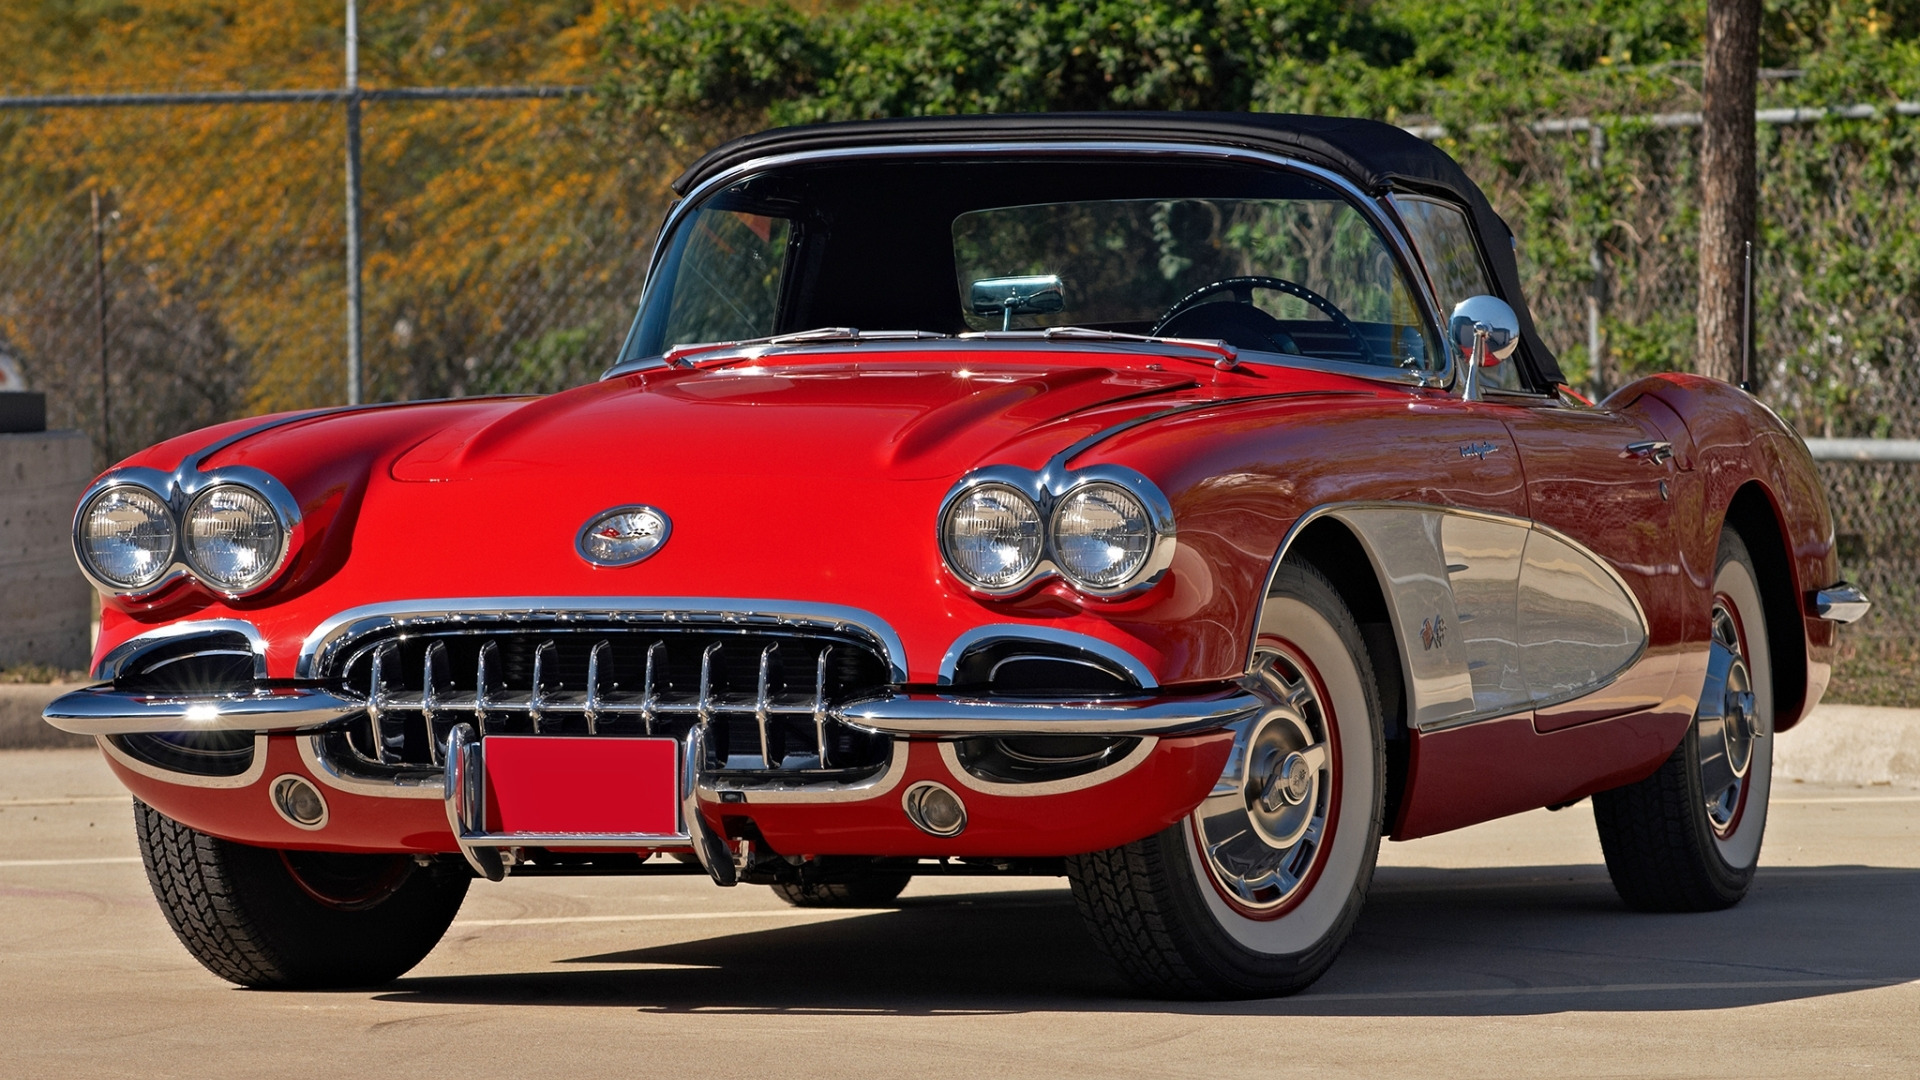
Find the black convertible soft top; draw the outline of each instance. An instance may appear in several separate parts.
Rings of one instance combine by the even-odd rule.
[[[924,117],[846,122],[775,129],[730,140],[694,162],[672,185],[683,196],[708,179],[749,160],[781,154],[837,148],[900,144],[932,145],[987,141],[1093,141],[1120,138],[1238,147],[1283,154],[1336,171],[1372,194],[1397,190],[1437,196],[1463,205],[1469,212],[1501,296],[1516,310],[1522,331],[1521,359],[1543,386],[1565,382],[1554,357],[1539,338],[1520,288],[1511,231],[1490,205],[1483,192],[1445,151],[1393,125],[1366,119],[1289,114],[1191,112],[1098,112]]]

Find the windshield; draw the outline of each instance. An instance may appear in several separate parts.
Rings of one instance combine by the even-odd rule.
[[[743,340],[830,326],[949,334],[1071,326],[1122,333],[1225,340],[1243,351],[1280,360],[1292,356],[1401,369],[1436,368],[1443,357],[1391,250],[1367,218],[1332,188],[1303,174],[1239,167],[1077,161],[964,163],[888,161],[802,167],[753,177],[713,194],[679,220],[664,249],[623,360],[659,354],[676,345]]]

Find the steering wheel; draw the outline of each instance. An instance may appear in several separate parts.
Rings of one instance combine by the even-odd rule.
[[[1262,351],[1278,351],[1297,354],[1301,352],[1277,319],[1253,306],[1253,289],[1264,288],[1291,294],[1323,313],[1355,343],[1366,364],[1379,364],[1373,348],[1351,319],[1334,303],[1303,284],[1276,277],[1257,275],[1226,278],[1206,284],[1179,299],[1161,316],[1150,332],[1152,336],[1215,337],[1239,347]],[[1202,301],[1216,293],[1231,290],[1238,305],[1202,305]]]

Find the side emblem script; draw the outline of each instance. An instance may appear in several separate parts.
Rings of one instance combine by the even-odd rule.
[[[576,548],[581,557],[594,566],[619,567],[635,564],[651,556],[668,540],[671,530],[671,520],[660,510],[645,505],[630,505],[610,509],[591,518],[580,530],[576,539]]]

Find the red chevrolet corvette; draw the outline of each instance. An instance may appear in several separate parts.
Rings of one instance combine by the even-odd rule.
[[[1868,605],[1838,574],[1828,506],[1802,442],[1741,389],[1685,375],[1647,377],[1592,405],[1570,391],[1526,314],[1508,230],[1450,157],[1398,129],[1369,121],[1279,115],[1103,114],[871,122],[774,131],[722,145],[681,177],[627,342],[602,380],[548,397],[421,402],[287,414],[221,425],[141,451],[104,474],[80,499],[73,534],[78,562],[106,599],[93,685],[47,709],[55,726],[93,735],[136,800],[136,828],[154,890],[183,943],[215,974],[248,986],[367,985],[400,976],[439,941],[475,876],[704,872],[718,885],[767,884],[795,905],[883,905],[916,874],[1064,874],[1099,945],[1146,992],[1212,998],[1289,994],[1325,972],[1356,922],[1383,838],[1408,839],[1591,796],[1609,871],[1625,904],[1693,912],[1735,904],[1751,884],[1766,823],[1773,740],[1821,699],[1841,624]]]

